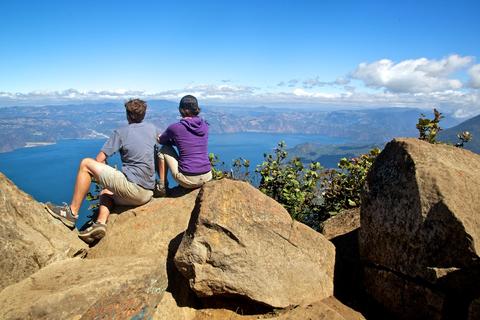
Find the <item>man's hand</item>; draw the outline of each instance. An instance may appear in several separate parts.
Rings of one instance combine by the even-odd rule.
[[[96,159],[96,161],[102,163],[106,164],[106,161],[107,157],[105,153],[101,151],[97,154]]]

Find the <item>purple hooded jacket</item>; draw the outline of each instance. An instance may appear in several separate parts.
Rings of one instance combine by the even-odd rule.
[[[188,117],[180,120],[180,122],[170,125],[162,134],[159,139],[159,143],[163,145],[172,145],[177,147],[179,154],[179,171],[187,175],[196,175],[206,173],[211,170],[210,162],[208,156],[208,125],[201,117]]]

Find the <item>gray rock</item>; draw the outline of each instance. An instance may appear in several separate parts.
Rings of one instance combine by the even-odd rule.
[[[282,308],[322,299],[333,295],[333,270],[335,259],[335,248],[325,237],[304,225],[293,220],[282,206],[247,183],[224,179],[206,184],[201,191],[188,228],[175,257],[175,263],[178,269],[189,280],[190,286],[199,297],[208,297],[229,296],[240,297],[266,305],[278,308]]]

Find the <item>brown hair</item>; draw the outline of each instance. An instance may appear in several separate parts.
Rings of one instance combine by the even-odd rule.
[[[144,119],[147,107],[147,106],[146,102],[140,99],[131,99],[125,103],[125,107],[127,116],[129,123],[141,123]]]

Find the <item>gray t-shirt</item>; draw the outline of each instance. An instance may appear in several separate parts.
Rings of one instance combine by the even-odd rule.
[[[122,162],[122,171],[129,181],[133,182],[146,189],[153,189],[155,184],[155,145],[160,131],[152,124],[143,122],[141,123],[132,123],[127,126],[114,130],[113,135],[109,138],[101,149],[108,157],[119,151]]]

